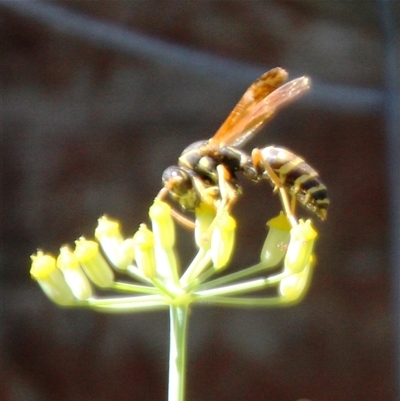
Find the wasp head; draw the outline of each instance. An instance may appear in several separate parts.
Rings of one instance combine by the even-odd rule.
[[[162,179],[164,186],[164,188],[168,189],[170,196],[180,204],[184,209],[189,210],[194,210],[199,203],[200,199],[198,194],[194,187],[192,178],[188,171],[181,167],[177,166],[170,166],[163,172]]]

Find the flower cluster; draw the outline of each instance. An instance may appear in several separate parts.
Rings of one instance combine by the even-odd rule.
[[[259,263],[230,274],[213,277],[228,265],[235,247],[236,221],[227,210],[218,214],[209,206],[203,205],[196,210],[194,238],[198,251],[191,263],[182,272],[175,248],[175,226],[170,206],[157,198],[150,209],[151,230],[143,223],[134,235],[128,238],[123,237],[118,223],[104,216],[99,219],[95,234],[96,241],[81,238],[76,241],[74,249],[63,245],[57,258],[39,251],[32,258],[31,274],[52,301],[63,306],[84,306],[104,311],[127,312],[164,309],[173,306],[187,306],[194,303],[245,306],[263,306],[286,305],[299,301],[307,290],[313,267],[313,247],[317,234],[309,220],[291,224],[283,213],[267,222],[269,229],[261,251]],[[275,296],[260,295],[247,297],[243,296],[272,286],[278,288]],[[123,273],[132,279],[128,282],[116,281],[115,272]],[[101,296],[101,289],[114,290],[119,296]],[[267,275],[274,268],[281,263],[282,267],[279,272]]]

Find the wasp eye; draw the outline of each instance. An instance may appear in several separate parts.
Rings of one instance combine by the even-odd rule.
[[[185,194],[193,188],[192,181],[190,175],[181,168],[177,166],[170,166],[163,172],[162,179],[164,185],[177,195],[180,196]]]

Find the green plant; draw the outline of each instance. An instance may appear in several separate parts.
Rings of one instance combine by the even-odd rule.
[[[216,216],[215,208],[202,204],[196,211],[194,238],[198,250],[189,266],[181,271],[175,247],[175,226],[170,206],[157,198],[149,209],[152,231],[143,223],[131,238],[123,238],[118,223],[104,216],[99,219],[95,234],[96,241],[80,238],[75,243],[75,250],[63,245],[57,259],[39,250],[32,258],[31,274],[49,298],[58,305],[72,307],[84,307],[103,312],[132,313],[142,311],[169,310],[170,320],[169,401],[183,401],[185,396],[187,334],[189,309],[196,304],[220,305],[240,307],[269,307],[290,305],[299,302],[306,292],[309,285],[314,263],[313,248],[317,232],[313,229],[310,220],[289,221],[283,212],[267,223],[269,230],[260,254],[260,263],[229,274],[220,274],[228,265],[235,247],[236,222],[228,208]],[[115,297],[96,295],[95,287],[113,290],[119,295]],[[124,274],[132,280],[128,282],[115,281],[114,270]],[[272,285],[277,288],[276,296],[267,296],[261,292]],[[282,267],[277,274],[275,269],[280,263]],[[247,295],[258,292],[261,296]]]

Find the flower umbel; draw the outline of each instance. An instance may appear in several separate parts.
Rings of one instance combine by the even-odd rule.
[[[148,308],[181,304],[186,305],[198,302],[211,304],[220,303],[223,295],[225,305],[232,299],[235,305],[240,305],[240,299],[235,295],[261,290],[272,285],[278,286],[276,298],[268,298],[269,303],[275,299],[278,305],[287,298],[290,302],[301,297],[306,289],[312,266],[312,252],[317,234],[310,222],[301,220],[293,228],[283,213],[267,222],[269,229],[260,256],[260,263],[210,281],[210,278],[227,266],[234,250],[236,222],[227,209],[216,217],[215,211],[205,205],[197,209],[195,236],[198,252],[190,265],[180,277],[178,260],[175,249],[175,228],[170,206],[157,198],[149,211],[152,231],[143,223],[131,238],[124,239],[117,223],[104,216],[99,219],[95,234],[97,242],[82,237],[75,242],[75,250],[63,245],[57,260],[41,251],[32,256],[31,275],[42,287],[51,300],[59,304],[80,306],[85,299],[85,306],[118,309],[118,305],[122,305],[121,312],[141,310],[145,301]],[[93,296],[93,287],[110,288],[131,296],[122,298],[100,299]],[[134,279],[131,284],[115,281],[112,267]],[[262,276],[269,269],[283,261],[283,268],[280,273],[267,277]],[[261,304],[264,298],[253,298],[254,305]],[[261,278],[249,279],[260,274]]]
[[[294,224],[282,213],[268,222],[269,231],[261,251],[259,263],[229,274],[220,275],[220,271],[227,268],[235,248],[236,221],[227,208],[218,214],[214,208],[206,204],[200,205],[196,212],[194,239],[197,246],[197,253],[187,268],[181,273],[179,261],[175,250],[176,234],[170,206],[157,198],[149,210],[151,229],[145,224],[141,224],[133,237],[124,238],[117,223],[104,216],[99,219],[95,234],[96,241],[79,238],[75,243],[75,248],[63,246],[57,259],[39,250],[32,258],[31,276],[37,281],[47,296],[54,302],[62,306],[88,307],[98,311],[133,312],[169,309],[171,322],[169,401],[184,401],[184,393],[186,334],[188,311],[193,304],[265,307],[287,305],[298,302],[305,294],[310,282],[314,258],[312,253],[317,234],[309,220]],[[97,295],[96,288],[106,288],[120,294],[116,297]],[[130,282],[116,281],[113,269],[130,277]],[[276,287],[275,296],[266,296],[264,289]],[[245,296],[258,292],[258,296]]]

